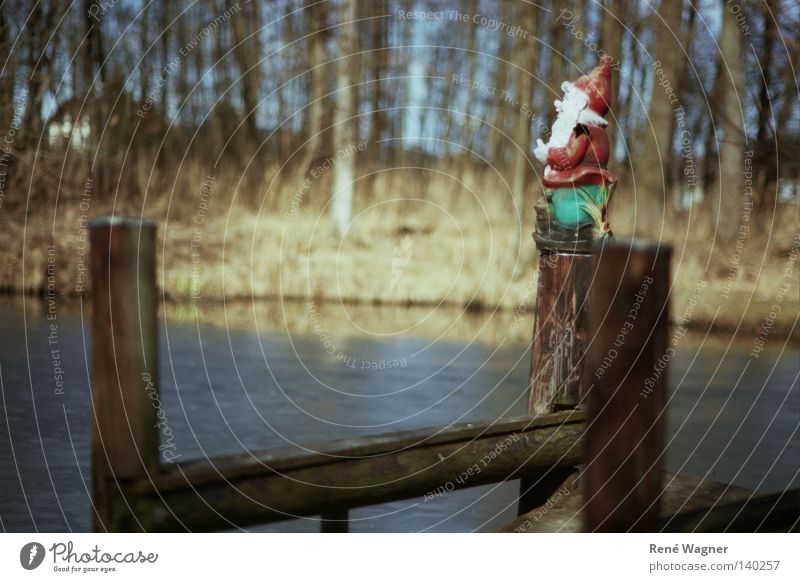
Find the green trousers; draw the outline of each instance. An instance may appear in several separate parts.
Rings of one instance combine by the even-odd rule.
[[[546,197],[551,215],[560,225],[571,228],[579,228],[590,225],[600,228],[602,221],[602,211],[608,202],[609,188],[605,185],[584,185],[579,186],[547,190]]]

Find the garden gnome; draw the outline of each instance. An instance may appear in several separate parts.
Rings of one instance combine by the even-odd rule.
[[[542,181],[545,191],[544,204],[537,204],[537,238],[565,242],[601,239],[611,234],[606,218],[607,208],[617,180],[606,170],[609,158],[609,140],[605,130],[607,123],[604,118],[608,113],[611,94],[611,59],[605,56],[592,71],[573,82],[564,82],[561,87],[564,92],[564,98],[554,102],[557,115],[552,127],[548,143],[538,140],[533,154],[541,162],[546,164]]]

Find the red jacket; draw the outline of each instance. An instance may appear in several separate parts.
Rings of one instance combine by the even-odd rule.
[[[577,125],[573,131],[566,146],[558,148],[549,148],[546,160],[551,170],[545,172],[543,184],[548,187],[555,188],[579,185],[614,183],[615,179],[610,176],[606,169],[609,158],[609,141],[604,128],[582,125]]]

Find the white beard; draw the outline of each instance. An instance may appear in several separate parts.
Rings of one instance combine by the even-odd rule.
[[[540,139],[537,140],[537,145],[533,152],[535,157],[542,163],[546,163],[548,150],[552,147],[559,148],[567,145],[574,129],[578,123],[602,127],[608,124],[603,118],[587,108],[588,97],[580,91],[575,89],[573,85],[565,82],[562,87],[565,93],[563,100],[557,100],[553,103],[557,111],[557,115],[551,129],[549,142],[545,143]]]

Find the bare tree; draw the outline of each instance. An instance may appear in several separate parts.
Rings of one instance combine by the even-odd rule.
[[[703,143],[703,148],[702,183],[704,195],[710,192],[717,178],[718,173],[717,146],[718,119],[715,119],[714,112],[710,111],[704,128]],[[721,52],[717,52],[714,61],[714,81],[708,98],[708,102],[716,105],[719,101],[723,88],[723,78],[722,74],[723,66],[723,56]]]
[[[447,52],[447,69],[445,83],[445,88],[442,94],[442,108],[447,109],[446,121],[442,132],[444,139],[443,149],[447,153],[451,152],[450,143],[453,135],[454,115],[452,108],[452,99],[455,84],[453,80],[457,70],[458,61],[457,57],[459,51],[455,48],[450,48]],[[444,61],[445,59],[439,59]]]
[[[12,58],[11,45],[10,20],[7,15],[7,8],[4,6],[0,8],[0,91],[6,98],[4,103],[0,104],[0,132],[5,133],[10,126],[13,114],[13,104],[9,101],[13,101],[14,87],[15,71],[13,70],[16,60]]]
[[[564,79],[567,39],[567,34],[564,24],[558,17],[558,0],[551,0],[550,7],[552,18],[550,26],[550,59],[546,90],[544,92],[544,101],[543,105],[546,124],[549,128],[554,119],[555,110],[552,102],[560,94],[560,86]]]
[[[388,19],[377,17],[386,13],[386,0],[374,0],[370,5],[373,17],[370,22],[371,32],[371,51],[369,59],[371,70],[372,82],[366,85],[371,99],[371,111],[369,119],[368,139],[369,147],[369,161],[370,169],[374,171],[379,151],[379,142],[385,130],[387,113],[381,110],[384,103],[384,83],[382,79],[385,72],[387,60],[387,51],[385,47],[388,33],[387,26]]]
[[[609,105],[610,113],[607,118],[608,124],[607,132],[609,137],[611,155],[609,159],[609,166],[614,166],[614,141],[617,131],[617,120],[621,114],[618,108],[620,84],[620,64],[622,57],[622,49],[624,34],[624,23],[626,19],[627,3],[623,0],[605,0],[602,12],[601,39],[600,48],[613,59],[611,75],[611,97]]]
[[[163,2],[159,4],[159,20],[158,25],[161,38],[160,46],[161,56],[161,76],[167,75],[164,71],[168,70],[170,60],[172,56],[170,52],[170,44],[172,33],[172,25],[173,11],[171,2]],[[168,77],[162,88],[160,97],[163,104],[162,108],[166,113],[170,98],[170,86]],[[87,5],[91,4],[91,0],[86,0]]]
[[[338,75],[338,85],[334,118],[334,146],[336,150],[333,174],[333,188],[331,210],[333,222],[338,235],[342,237],[351,220],[354,193],[355,167],[356,158],[355,153],[358,139],[357,112],[357,69],[355,59],[351,56],[357,51],[357,36],[354,22],[356,18],[356,0],[341,0],[339,9],[340,21]]]
[[[229,133],[234,130],[236,115],[231,104],[230,89],[231,82],[228,63],[226,57],[231,45],[230,40],[229,27],[219,27],[213,37],[212,49],[213,75],[213,87],[215,103],[212,119],[213,129],[213,150],[219,150],[223,145]],[[212,14],[223,13],[227,0],[209,0],[209,10]]]
[[[232,23],[235,44],[234,51],[240,74],[241,97],[244,109],[244,119],[245,135],[250,148],[258,143],[257,115],[258,99],[258,94],[260,83],[260,63],[262,51],[259,35],[260,25],[259,20],[258,2],[250,2],[241,6],[231,2],[229,8],[233,12]]]
[[[684,73],[683,59],[679,45],[683,0],[662,0],[659,7],[658,16],[655,20],[656,36],[652,67],[655,71],[648,112],[649,126],[642,134],[644,151],[636,158],[636,190],[637,206],[641,209],[637,213],[641,224],[655,234],[662,224],[672,198],[670,194],[672,158],[672,140],[675,123],[675,108],[680,103],[679,82]]]
[[[534,46],[519,35],[515,40],[512,55],[512,60],[514,67],[516,95],[517,100],[514,141],[512,191],[517,214],[514,249],[520,249],[522,237],[522,222],[524,218],[525,194],[527,187],[530,163],[529,157],[531,142],[531,113],[533,105],[533,78],[537,61]],[[516,22],[527,30],[533,31],[537,30],[538,13],[532,6],[522,3],[515,4]],[[519,267],[525,267],[521,263],[517,263]]]
[[[330,90],[330,77],[331,67],[325,63],[328,59],[326,44],[330,36],[328,17],[328,10],[329,4],[325,2],[319,2],[309,5],[304,12],[306,17],[309,48],[308,52],[310,79],[310,90],[308,112],[306,119],[307,154],[302,173],[306,173],[314,161],[322,157],[328,149],[324,140],[323,130],[325,126],[325,117],[331,108],[330,100],[327,96]]]
[[[573,33],[570,51],[570,61],[564,61],[564,73],[568,76],[572,76],[576,70],[582,72],[584,62],[585,42],[586,28],[588,21],[586,17],[586,10],[587,0],[572,0],[570,3],[570,12],[577,18],[578,28],[583,34]],[[562,20],[562,26],[564,25]]]
[[[613,71],[611,138],[625,135],[638,170],[633,181],[617,163],[612,170],[622,178],[618,196],[624,198],[635,184],[641,216],[661,218],[687,165],[677,162],[676,107],[684,106],[680,127],[690,129],[693,153],[706,155],[701,168],[709,203],[725,223],[731,216],[729,198],[738,188],[745,128],[753,133],[754,203],[774,209],[777,180],[796,179],[798,25],[791,1],[725,2],[590,0],[465,0],[460,18],[404,18],[397,12],[440,8],[442,0],[374,0],[358,2],[354,8],[363,36],[352,38],[352,26],[332,21],[352,9],[338,0],[276,0],[267,13],[264,3],[229,0],[202,0],[185,6],[172,2],[117,3],[103,8],[94,0],[7,2],[0,4],[0,89],[7,98],[0,108],[0,126],[8,128],[14,115],[15,135],[4,171],[32,168],[35,144],[48,126],[66,134],[77,109],[66,101],[87,97],[81,123],[88,119],[90,138],[64,152],[56,151],[67,139],[37,151],[64,159],[65,184],[83,177],[87,160],[94,160],[95,191],[108,193],[126,151],[124,114],[148,106],[123,170],[136,167],[140,182],[130,189],[158,191],[177,173],[175,158],[200,126],[187,162],[204,164],[219,157],[228,168],[248,159],[241,146],[256,145],[266,125],[282,128],[263,148],[263,162],[288,159],[295,145],[307,143],[284,177],[305,178],[326,158],[335,156],[333,121],[353,119],[361,102],[371,111],[360,123],[339,123],[337,148],[368,140],[368,169],[375,172],[381,160],[405,164],[404,132],[419,130],[422,139],[414,145],[415,163],[461,171],[480,181],[487,173],[450,141],[469,147],[507,168],[514,199],[522,210],[530,176],[527,158],[532,122],[553,121],[551,104],[563,80],[573,80],[593,67],[599,52],[607,52],[626,72]],[[251,163],[242,192],[251,201],[272,165]],[[726,17],[720,52],[709,35],[719,12]],[[59,167],[40,157],[36,164],[37,176]],[[138,55],[144,57],[133,78],[126,78]],[[485,26],[475,14],[494,18],[498,27]],[[345,175],[356,159],[348,159],[336,174]],[[421,172],[415,188],[422,192],[428,175]],[[275,96],[261,105],[260,99],[285,83]],[[457,200],[461,185],[454,180],[450,197]],[[527,36],[510,32],[505,23],[529,32]],[[546,77],[551,92],[529,74]],[[428,74],[426,79],[409,78],[408,72]],[[55,121],[56,108],[64,114],[65,123]],[[491,97],[486,83],[497,87]]]
[[[507,138],[503,135],[506,127],[507,113],[509,109],[505,101],[496,99],[493,102],[495,111],[490,141],[491,145],[490,150],[496,162],[503,161],[504,146]],[[494,86],[499,90],[507,89],[512,46],[512,37],[500,30],[498,40],[498,59],[494,62],[495,73]],[[500,4],[502,19],[509,22],[513,22],[513,3],[509,0],[502,0]]]
[[[758,187],[756,191],[760,193],[760,205],[769,205],[774,202],[774,197],[770,193],[775,192],[775,181],[777,177],[778,156],[779,152],[775,148],[771,130],[773,121],[772,102],[770,94],[774,75],[773,64],[773,56],[775,44],[778,37],[776,18],[778,8],[776,0],[764,0],[764,5],[761,11],[762,23],[762,34],[758,70],[760,78],[760,86],[758,98],[758,109],[759,113],[756,140],[754,165],[758,173]]]
[[[464,54],[468,64],[467,78],[472,82],[475,82],[477,63],[477,47],[478,27],[476,18],[470,19],[470,31],[467,50]],[[474,140],[473,106],[476,100],[476,93],[472,92],[469,97],[466,104],[464,122],[462,125],[463,134],[460,143],[465,147],[471,150]],[[478,15],[478,0],[470,0],[469,9],[469,14]]]
[[[718,102],[722,135],[719,145],[719,178],[707,200],[712,206],[712,210],[717,219],[717,231],[721,237],[732,237],[735,233],[741,211],[741,197],[743,190],[743,158],[745,142],[744,108],[745,98],[745,70],[742,34],[735,16],[723,0],[721,1],[723,16],[719,44],[719,50],[723,58],[723,67],[718,73],[721,77],[722,88]]]
[[[394,74],[396,78],[394,86],[394,122],[393,126],[395,149],[395,164],[403,168],[406,164],[406,146],[404,138],[406,134],[406,121],[408,116],[409,84],[407,77],[409,73],[409,60],[411,53],[410,45],[411,45],[412,26],[410,20],[406,19],[399,23],[398,35],[401,48],[395,48],[392,52],[396,57]],[[414,6],[413,0],[400,0],[401,9],[407,12],[412,10]]]
[[[796,154],[799,135],[784,131],[790,118],[798,109],[797,72],[800,68],[800,42],[795,41],[788,44],[787,51],[781,67],[782,73],[779,86],[776,92],[780,96],[782,101],[776,114],[774,128],[778,128],[774,136],[777,142],[781,157],[783,162],[793,160],[790,166],[797,175],[798,171],[798,163]],[[794,39],[800,38],[800,23],[794,22]],[[779,23],[783,14],[783,7],[778,14]]]

